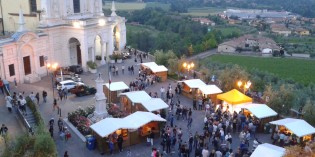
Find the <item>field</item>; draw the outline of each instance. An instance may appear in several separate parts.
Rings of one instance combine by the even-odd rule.
[[[257,30],[256,29],[249,26],[237,25],[238,26],[234,25],[236,26],[217,26],[212,29],[220,30],[222,32],[222,36],[226,37],[227,36],[231,35],[233,33],[237,33],[241,35],[244,34],[253,33]]]
[[[254,68],[272,73],[282,78],[287,79],[285,78],[290,78],[296,81],[304,84],[315,83],[315,61],[313,60],[296,59],[282,58],[266,58],[254,57],[242,56],[222,55],[214,55],[209,58],[205,59],[211,61],[216,61],[224,63],[228,63],[237,64],[248,69],[252,69]]]
[[[210,14],[212,15],[217,14],[224,11],[226,9],[221,8],[205,7],[201,8],[190,8],[188,9],[188,13],[182,13],[182,15],[189,15],[199,17],[204,17],[209,15]]]
[[[115,2],[115,4],[116,10],[121,11],[128,11],[139,10],[143,9],[147,7],[158,7],[167,10],[169,10],[170,6],[169,4],[154,2],[141,3],[135,2],[124,2],[126,3],[119,2]],[[112,3],[111,1],[107,1],[106,0],[105,5],[103,8],[109,10],[107,9],[111,9],[111,5]]]

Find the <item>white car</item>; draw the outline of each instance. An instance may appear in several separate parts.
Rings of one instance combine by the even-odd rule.
[[[84,83],[80,82],[75,82],[72,80],[67,80],[59,82],[57,86],[57,90],[62,90],[66,88],[69,90],[73,88],[77,85],[84,85]]]

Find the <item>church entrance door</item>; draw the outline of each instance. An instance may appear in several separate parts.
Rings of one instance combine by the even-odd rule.
[[[83,65],[82,64],[81,51],[80,46],[81,45],[77,45],[76,49],[77,47],[77,62],[79,65]]]
[[[25,75],[27,75],[31,74],[31,67],[30,56],[25,56],[27,57],[23,57],[24,69]]]

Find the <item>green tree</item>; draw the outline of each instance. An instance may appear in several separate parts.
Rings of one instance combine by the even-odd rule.
[[[230,68],[226,68],[222,71],[220,73],[218,79],[219,77],[221,88],[223,91],[227,91],[231,90],[235,88],[238,89],[237,82],[237,81],[242,80],[248,80],[249,74],[243,69],[239,66],[237,65],[235,65]]]
[[[315,118],[314,120],[315,112],[315,106],[314,102],[308,99],[306,102],[305,106],[303,108],[303,119],[304,119],[309,123],[314,126],[315,124]]]

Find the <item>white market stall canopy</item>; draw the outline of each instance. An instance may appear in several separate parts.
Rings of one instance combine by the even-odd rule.
[[[272,157],[282,157],[284,155],[285,151],[285,149],[281,147],[266,143],[262,144],[260,144],[251,155],[250,157],[261,157],[265,156]]]
[[[150,68],[153,73],[162,72],[168,71],[168,69],[163,65],[159,65],[161,66],[155,66]]]
[[[106,118],[90,126],[91,129],[95,132],[101,137],[103,138],[109,135],[117,130],[122,129],[137,129],[144,125],[153,121],[165,122],[166,120],[157,115],[154,114],[150,112],[146,112],[138,111],[124,118]]]
[[[296,136],[301,137],[308,135],[314,134],[315,132],[315,128],[309,124],[305,121],[301,119],[287,118],[279,120],[270,122],[272,124],[276,125],[280,125],[284,126],[295,134]]]
[[[262,104],[248,103],[250,104],[235,105],[235,108],[243,108],[248,110],[255,116],[260,119],[264,118],[271,117],[278,115],[277,113],[268,106],[264,104]]]
[[[144,91],[131,91],[133,92],[129,92],[118,94],[120,95],[124,95],[133,103],[141,103],[149,100],[152,98]]]
[[[164,66],[162,65],[158,65],[154,62],[148,62],[146,63],[141,63],[141,65],[148,68],[154,73],[159,72],[164,72],[169,70]]]
[[[189,88],[199,88],[207,85],[201,80],[199,79],[191,79],[189,80],[179,81],[177,82],[182,82],[186,84]]]
[[[222,90],[215,85],[205,85],[207,86],[203,86],[198,89],[202,92],[202,93],[207,95],[211,94],[215,94],[222,93]]]
[[[151,98],[150,100],[142,102],[143,107],[147,109],[149,112],[156,111],[162,109],[168,108],[169,106],[160,98]]]
[[[109,83],[106,83],[105,86],[111,91],[119,91],[127,89],[129,89],[128,84],[127,86],[124,82],[120,81],[122,82],[112,82],[109,86]]]

